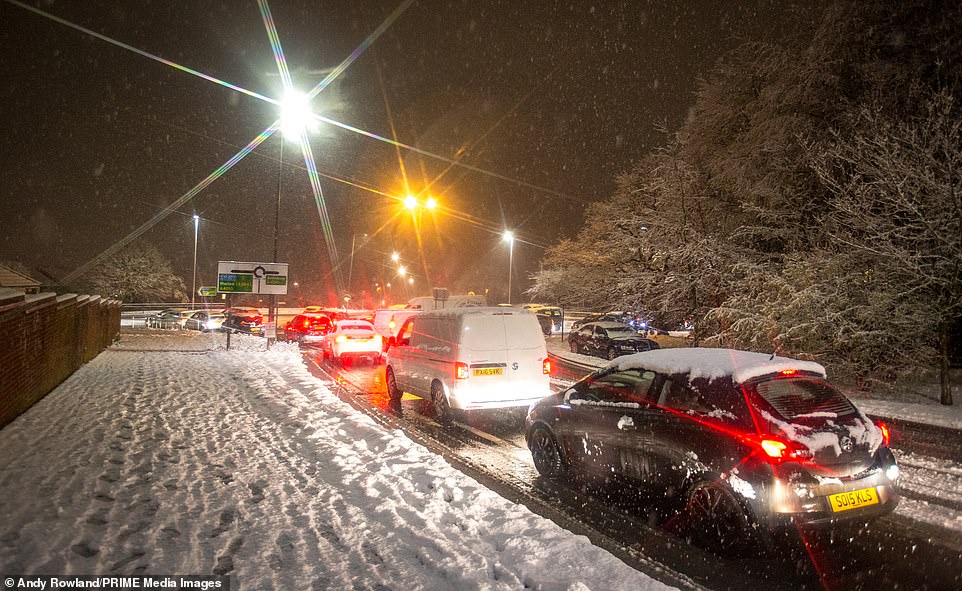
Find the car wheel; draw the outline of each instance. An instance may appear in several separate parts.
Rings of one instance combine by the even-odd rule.
[[[697,545],[727,557],[742,555],[753,543],[752,524],[745,510],[735,496],[726,486],[713,482],[700,482],[691,487],[688,492],[683,512],[688,538]]]
[[[572,341],[569,344],[571,352],[574,353],[579,353],[579,348],[576,342]]]
[[[606,357],[608,360],[612,360],[616,358],[618,356],[617,353],[614,348],[608,348],[607,352],[606,353]]]
[[[560,448],[552,434],[543,425],[535,428],[529,439],[529,448],[535,466],[539,474],[554,479],[562,477],[566,474],[567,468],[562,457]]]
[[[450,405],[444,393],[442,385],[438,382],[433,382],[431,389],[432,412],[435,420],[442,424],[446,424],[450,423],[452,416]]]
[[[392,368],[388,367],[386,370],[386,382],[389,399],[392,405],[400,405],[400,401],[402,397],[402,392],[399,390],[395,374]]]

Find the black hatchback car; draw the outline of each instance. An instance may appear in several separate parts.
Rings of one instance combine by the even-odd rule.
[[[263,335],[263,316],[258,309],[254,308],[240,307],[233,307],[224,310],[225,319],[221,326],[222,330],[226,332],[245,333],[258,336]]]
[[[660,348],[656,342],[646,338],[628,325],[618,322],[600,321],[585,324],[569,335],[568,341],[571,352],[614,359],[618,356]]]
[[[557,479],[571,472],[593,474],[675,500],[687,532],[699,544],[733,554],[776,531],[787,531],[790,524],[811,525],[864,520],[892,511],[898,503],[898,465],[888,446],[888,428],[883,424],[873,424],[852,402],[825,381],[825,369],[816,363],[727,349],[681,348],[640,353],[622,358],[568,388],[533,405],[526,419],[526,441],[539,474]]]

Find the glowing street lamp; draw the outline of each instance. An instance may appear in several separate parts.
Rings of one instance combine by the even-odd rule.
[[[402,277],[404,277],[407,273],[406,269],[403,265],[398,268],[398,275]]]
[[[429,197],[426,201],[425,205],[427,209],[432,210],[436,208],[437,204],[437,202],[435,198],[431,197]]]
[[[507,302],[510,306],[512,297],[512,286],[513,264],[513,254],[514,234],[509,230],[505,230],[502,236],[502,239],[509,244],[509,261],[508,284],[508,300]]]
[[[399,261],[400,257],[399,253],[395,252],[393,252],[391,256],[392,261],[397,262]]]
[[[412,211],[417,208],[418,202],[415,196],[411,195],[407,195],[403,202],[405,207]]]
[[[313,130],[315,126],[310,125],[314,120],[310,108],[308,96],[292,91],[286,95],[281,103],[281,139],[278,170],[273,241],[273,253],[272,262],[277,262],[278,256],[279,212],[280,207],[285,138],[289,138],[299,144],[306,128]],[[272,294],[269,315],[269,321],[276,326],[277,314],[277,296]],[[269,348],[273,339],[269,338],[268,343]]]

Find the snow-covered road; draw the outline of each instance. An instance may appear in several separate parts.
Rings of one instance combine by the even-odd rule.
[[[229,574],[236,589],[325,588],[396,589],[654,589],[666,586],[629,567],[602,549],[486,489],[398,431],[389,431],[333,396],[324,384],[307,372],[296,349],[281,346],[264,353],[262,339],[236,339],[242,350],[209,350],[216,337],[190,352],[166,339],[125,335],[122,344],[102,354],[0,433],[0,568],[4,574]]]

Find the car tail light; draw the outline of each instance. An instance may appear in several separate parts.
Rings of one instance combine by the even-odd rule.
[[[346,342],[347,338],[345,335],[338,335],[335,339],[336,344],[337,343],[342,343]]]
[[[469,368],[468,364],[461,362],[455,362],[455,378],[461,380],[468,379],[469,375]]]
[[[543,371],[543,374],[548,375],[550,375],[552,369],[550,359],[546,358],[543,361],[542,367]]]
[[[389,329],[393,331],[395,329],[396,325],[395,321],[392,317],[390,321],[389,322]]]
[[[881,421],[877,423],[878,428],[882,431],[883,443],[888,447],[890,443],[890,430],[887,424]]]
[[[784,376],[792,376],[797,374],[797,370],[791,369],[786,369],[788,370],[784,370],[780,371],[780,374]]]
[[[813,453],[803,445],[777,439],[767,438],[760,441],[759,445],[766,455],[769,460],[776,462],[810,459]]]
[[[305,329],[309,328],[310,326],[310,321],[307,319],[305,319],[303,325]]]

